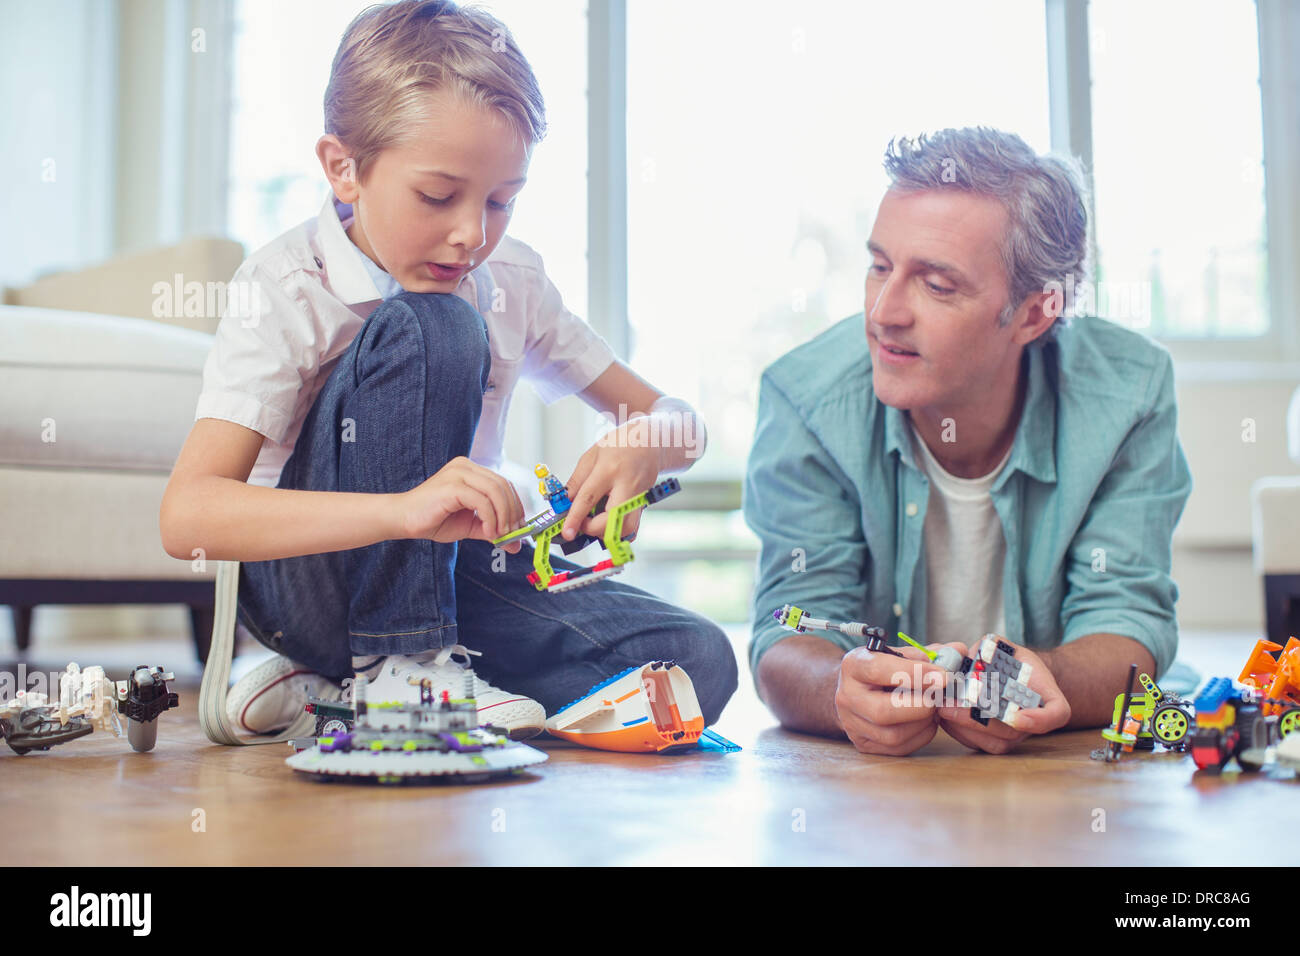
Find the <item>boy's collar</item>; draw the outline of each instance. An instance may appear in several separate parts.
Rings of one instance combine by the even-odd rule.
[[[336,295],[348,306],[389,298],[404,291],[400,284],[374,262],[347,236],[343,223],[353,216],[352,206],[338,200],[330,189],[320,214],[318,235],[322,250],[325,254],[330,285]],[[474,276],[482,264],[467,275]]]
[[[335,295],[348,306],[377,301],[382,297],[364,262],[365,255],[347,236],[342,223],[353,215],[351,206],[337,200],[330,189],[319,217],[318,239],[326,261],[325,267],[330,287]]]

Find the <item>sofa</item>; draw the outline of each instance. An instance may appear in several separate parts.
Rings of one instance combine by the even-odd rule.
[[[191,427],[204,364],[219,315],[186,308],[174,295],[176,283],[221,283],[232,275],[244,255],[238,243],[222,239],[197,239],[164,249],[123,257],[86,270],[46,277],[24,288],[6,290],[0,310],[0,580],[0,604],[11,607],[19,652],[31,646],[33,608],[45,604],[181,603],[189,606],[196,652],[204,661],[212,629],[215,567],[210,563],[173,559],[162,548],[158,522],[161,499],[173,464]]]

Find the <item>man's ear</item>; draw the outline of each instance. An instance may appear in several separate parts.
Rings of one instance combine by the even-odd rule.
[[[359,194],[355,162],[350,152],[334,134],[325,134],[317,142],[316,153],[336,197],[341,203],[352,204]]]
[[[1031,294],[1022,303],[1013,322],[1014,329],[1013,340],[1018,345],[1027,345],[1039,338],[1049,330],[1060,316],[1063,307],[1062,296],[1048,292]]]

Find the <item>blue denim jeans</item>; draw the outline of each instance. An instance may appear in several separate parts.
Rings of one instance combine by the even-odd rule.
[[[338,681],[352,673],[352,655],[415,653],[460,643],[482,653],[473,663],[481,677],[509,691],[531,696],[551,714],[615,672],[652,660],[675,659],[691,677],[707,722],[714,722],[737,686],[737,662],[725,634],[709,621],[637,589],[605,580],[561,594],[539,593],[526,579],[534,555],[529,545],[513,556],[478,540],[447,544],[424,540],[392,540],[357,549],[241,564],[238,618],[260,642],[305,667]],[[372,493],[399,493],[420,484],[453,458],[469,453],[491,364],[486,329],[480,314],[455,295],[404,293],[385,301],[373,312],[329,376],[310,411],[277,486],[291,489]],[[574,567],[555,557],[556,569]]]

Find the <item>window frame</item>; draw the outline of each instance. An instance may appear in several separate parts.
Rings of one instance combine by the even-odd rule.
[[[1300,189],[1289,175],[1270,176],[1268,171],[1300,168],[1300,62],[1287,56],[1287,50],[1300,48],[1300,9],[1284,0],[1256,0],[1259,46],[1268,277],[1268,331],[1261,336],[1151,336],[1169,350],[1183,377],[1203,379],[1249,375],[1256,369],[1270,375],[1287,374],[1300,358],[1300,327],[1291,314],[1300,292],[1300,281],[1292,264],[1300,259]],[[1078,157],[1090,177],[1093,168],[1089,9],[1088,0],[1046,0],[1052,148]],[[1098,260],[1094,229],[1091,252],[1094,263]]]

